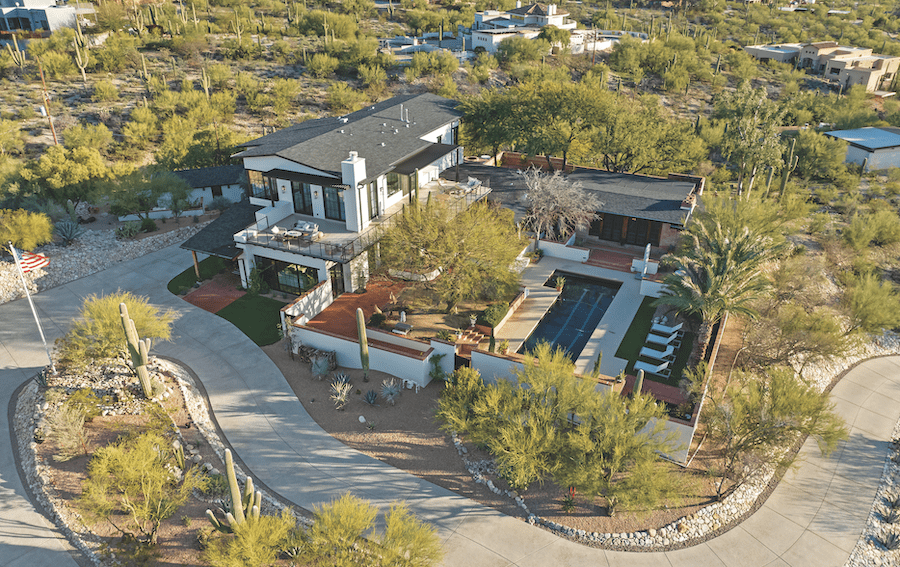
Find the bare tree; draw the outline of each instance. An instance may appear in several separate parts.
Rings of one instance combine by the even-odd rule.
[[[571,182],[559,171],[549,174],[535,168],[532,168],[521,172],[528,190],[526,198],[530,207],[525,221],[535,233],[535,247],[537,250],[541,233],[546,233],[548,238],[565,239],[577,229],[588,225],[596,217],[598,209],[604,204],[595,196],[584,190],[580,182]]]

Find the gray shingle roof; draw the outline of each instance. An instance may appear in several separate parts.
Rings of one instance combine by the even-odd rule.
[[[398,163],[434,144],[437,140],[421,140],[421,136],[458,119],[462,114],[456,110],[458,102],[428,93],[425,94],[397,96],[343,117],[329,117],[296,124],[243,145],[246,149],[235,155],[239,158],[274,155],[341,177],[341,161],[347,158],[350,151],[355,151],[366,160],[367,181],[391,170]],[[408,114],[409,124],[401,120],[400,109],[402,104],[405,118]]]
[[[594,170],[580,169],[566,176],[572,181],[580,181],[585,190],[593,192],[603,203],[599,212],[658,221],[681,226],[685,221],[688,211],[681,210],[681,204],[694,188],[693,182],[638,175],[616,173]],[[513,169],[465,163],[459,166],[459,177],[464,182],[469,175],[490,184],[491,190],[488,198],[499,202],[514,211],[517,221],[522,219],[527,212],[527,189],[521,176]],[[447,179],[455,180],[456,168],[450,168],[441,174]]]
[[[255,213],[264,207],[250,204],[248,198],[227,208],[220,216],[179,246],[184,249],[229,259],[235,258],[240,252],[235,244],[233,235],[256,221]]]
[[[174,173],[185,181],[193,188],[202,188],[216,186],[233,185],[242,183],[245,173],[243,166],[239,164],[230,165],[192,169],[176,171]]]

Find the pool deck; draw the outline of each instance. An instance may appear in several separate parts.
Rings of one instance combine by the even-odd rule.
[[[554,288],[543,286],[555,269],[585,276],[618,282],[622,285],[576,362],[576,373],[589,374],[599,353],[604,353],[599,373],[608,376],[615,376],[625,369],[627,360],[614,357],[622,339],[640,307],[643,298],[640,294],[640,280],[633,274],[546,256],[538,263],[529,265],[522,273],[522,284],[528,288],[529,294],[522,304],[497,334],[497,340],[508,339],[512,353],[516,351],[526,339],[559,295]]]

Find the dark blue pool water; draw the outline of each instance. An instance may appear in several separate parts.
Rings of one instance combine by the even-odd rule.
[[[581,276],[558,271],[553,274],[545,285],[555,287],[556,276],[563,276],[566,282],[560,295],[519,349],[519,353],[532,350],[539,342],[547,342],[564,349],[572,360],[576,360],[599,323],[622,283]]]

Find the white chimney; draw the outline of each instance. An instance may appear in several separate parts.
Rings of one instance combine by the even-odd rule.
[[[365,158],[359,157],[357,151],[350,151],[348,158],[341,162],[342,184],[348,186],[349,190],[343,191],[343,196],[346,215],[346,223],[347,229],[356,232],[363,229],[368,218],[361,209],[366,207],[368,201],[364,197],[366,189],[365,185],[361,185],[366,177],[366,171]]]
[[[401,123],[404,119],[404,110],[402,102],[400,105],[400,117]]]
[[[555,4],[551,4],[549,5],[548,6],[548,16],[552,16],[556,14],[557,5]]]
[[[516,8],[521,8],[522,6],[521,0],[516,0]]]

